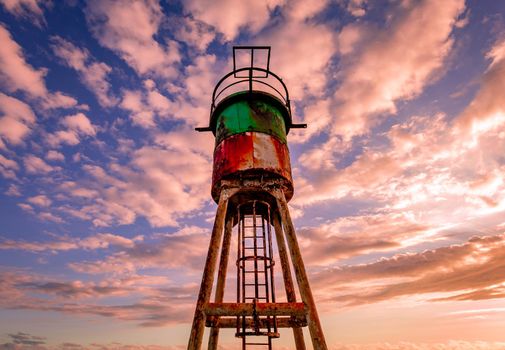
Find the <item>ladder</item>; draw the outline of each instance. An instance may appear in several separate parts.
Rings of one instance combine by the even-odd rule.
[[[254,200],[238,206],[238,235],[237,278],[237,303],[252,303],[255,311],[257,303],[275,303],[274,274],[273,268],[274,264],[273,256],[269,204],[265,202]],[[242,350],[249,349],[272,349],[272,339],[280,336],[278,330],[276,316],[259,316],[253,312],[253,316],[237,316],[236,337],[242,338]]]

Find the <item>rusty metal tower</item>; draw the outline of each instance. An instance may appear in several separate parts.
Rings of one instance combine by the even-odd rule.
[[[292,328],[297,350],[306,349],[302,327],[308,326],[314,350],[323,350],[327,348],[287,203],[293,197],[293,184],[286,136],[291,128],[305,128],[306,124],[293,124],[288,91],[282,80],[269,69],[270,47],[242,46],[233,48],[234,69],[219,81],[213,92],[209,126],[195,129],[199,131],[210,131],[216,136],[211,194],[218,205],[187,350],[198,350],[202,347],[204,327],[211,327],[207,350],[216,350],[220,328],[235,328],[235,336],[241,339],[241,349],[255,348],[272,349],[272,340],[279,337],[279,328]],[[233,231],[236,232],[237,247],[236,270],[236,301],[224,302],[225,283]],[[287,300],[280,302],[275,292],[274,269],[275,265],[272,232],[275,236]],[[210,301],[219,251],[220,257],[214,300]],[[292,277],[291,265],[295,274],[301,302],[297,302],[297,295]]]

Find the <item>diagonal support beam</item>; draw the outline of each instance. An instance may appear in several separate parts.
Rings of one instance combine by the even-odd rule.
[[[231,239],[233,226],[233,218],[230,214],[226,218],[225,230],[224,235],[218,273],[218,278],[216,288],[215,302],[220,303],[223,301],[227,270],[231,243]],[[208,350],[217,350],[219,335],[219,327],[213,327],[210,332],[208,346]]]
[[[206,261],[199,293],[190,336],[187,349],[190,350],[200,350],[202,343],[205,325],[206,316],[204,312],[205,305],[209,303],[212,289],[219,247],[222,238],[229,198],[238,191],[235,189],[228,189],[224,188],[221,192],[210,242]]]
[[[273,217],[273,223],[279,254],[283,276],[285,287],[286,294],[288,302],[296,302],[296,295],[290,269],[289,260],[281,224],[278,212],[274,212]],[[303,332],[299,326],[293,326],[293,334],[295,342],[296,350],[306,350]]]
[[[309,283],[305,267],[303,262],[294,227],[289,212],[288,206],[283,191],[279,189],[274,189],[272,193],[276,199],[277,205],[281,216],[282,222],[294,269],[302,301],[307,305],[307,317],[308,325],[314,350],[327,350],[326,343]]]

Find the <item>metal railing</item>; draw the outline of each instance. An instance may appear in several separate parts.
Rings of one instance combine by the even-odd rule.
[[[210,113],[211,120],[215,110],[219,103],[228,97],[241,92],[260,92],[267,93],[277,99],[286,109],[288,113],[287,129],[294,128],[306,128],[307,124],[293,124],[292,119],[291,106],[288,89],[282,79],[269,69],[270,63],[270,46],[235,46],[233,49],[233,70],[222,77],[216,85],[213,92]],[[236,50],[250,50],[250,65],[242,68],[237,68]],[[259,50],[267,50],[266,68],[263,68],[254,66],[254,52]],[[206,127],[198,127],[194,129],[201,132],[206,131],[213,131],[210,125]],[[242,88],[236,89],[242,85],[247,85]],[[254,74],[260,72],[262,75]],[[239,74],[244,72],[248,74]]]

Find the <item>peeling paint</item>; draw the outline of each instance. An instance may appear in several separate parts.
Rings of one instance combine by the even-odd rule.
[[[221,180],[235,176],[237,177],[280,178],[284,180],[287,187],[292,188],[292,180],[288,146],[275,137],[267,134],[255,132],[246,132],[231,136],[225,139],[215,148],[212,187],[213,198],[217,200],[219,195]]]

